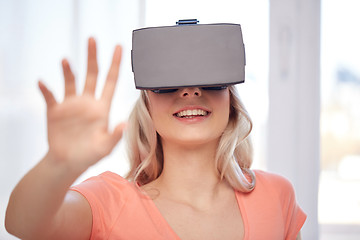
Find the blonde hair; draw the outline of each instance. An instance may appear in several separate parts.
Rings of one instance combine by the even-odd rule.
[[[252,162],[252,144],[249,135],[252,129],[252,122],[246,110],[239,97],[235,86],[229,86],[230,96],[230,111],[229,122],[220,139],[216,155],[215,163],[219,173],[220,179],[225,179],[234,189],[244,192],[250,192],[255,186],[255,175],[250,169]],[[134,181],[141,185],[146,184],[158,178],[162,171],[163,167],[163,157],[161,140],[153,125],[148,106],[148,97],[146,91],[141,91],[141,94],[135,105],[128,122],[127,138],[129,161],[130,159],[130,170],[126,177],[129,181]]]

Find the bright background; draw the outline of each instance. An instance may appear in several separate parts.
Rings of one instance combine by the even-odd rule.
[[[320,124],[321,140],[321,167],[319,197],[319,222],[324,225],[324,230],[336,235],[336,229],[342,232],[348,232],[348,236],[336,239],[360,239],[360,107],[360,63],[359,59],[360,53],[360,32],[357,26],[360,21],[360,16],[358,12],[360,8],[360,2],[355,0],[324,0],[322,4],[321,53],[321,120]]]
[[[60,63],[62,58],[68,58],[77,77],[78,89],[82,88],[85,72],[87,41],[88,36],[94,36],[97,40],[100,75],[100,87],[103,82],[115,44],[120,43],[124,48],[120,79],[113,101],[110,123],[112,127],[118,122],[126,119],[138,95],[134,87],[130,64],[131,30],[146,26],[173,25],[178,19],[197,18],[202,23],[229,22],[242,24],[247,59],[246,74],[246,83],[238,86],[242,98],[254,122],[253,138],[255,147],[254,167],[267,170],[269,166],[268,154],[269,114],[269,66],[273,58],[270,53],[270,9],[278,1],[268,0],[177,1],[155,0],[112,1],[78,0],[48,1],[44,0],[22,0],[12,1],[0,0],[0,236],[1,240],[16,239],[6,233],[3,223],[7,202],[11,191],[23,175],[45,154],[47,147],[46,136],[45,105],[36,83],[40,78],[54,91],[58,100],[62,98],[64,90]],[[357,0],[325,0],[321,2],[320,59],[320,78],[321,88],[319,93],[321,106],[319,128],[320,139],[319,148],[320,155],[317,160],[320,165],[318,205],[318,225],[314,224],[305,227],[303,235],[311,239],[333,240],[338,239],[360,239],[360,111],[358,106],[360,102],[360,46],[360,32],[357,25],[360,21],[358,13],[360,6]],[[123,175],[128,168],[124,147],[121,142],[109,156],[82,175],[77,182],[109,169]],[[317,201],[317,197],[310,194],[306,198]],[[316,231],[310,229],[320,229],[318,238]]]

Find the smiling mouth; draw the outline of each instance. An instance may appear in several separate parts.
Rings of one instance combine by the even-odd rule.
[[[191,118],[207,116],[209,113],[210,112],[200,109],[195,109],[191,110],[184,110],[174,114],[174,116],[181,118]]]

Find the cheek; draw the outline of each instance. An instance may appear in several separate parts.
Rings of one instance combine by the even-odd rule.
[[[163,112],[165,108],[164,103],[159,96],[157,96],[151,93],[148,93],[148,101],[149,111],[152,118],[155,116],[155,117],[159,115],[159,113]]]
[[[224,130],[225,128],[228,124],[230,116],[230,101],[228,100],[229,101],[225,101],[225,102],[221,107],[222,111],[221,113],[223,121],[224,126]]]
[[[219,96],[219,98],[213,103],[216,104],[218,111],[223,117],[224,119],[224,121],[228,121],[231,107],[230,104],[230,96],[229,92],[227,92],[223,95]]]
[[[214,129],[213,129],[216,134],[222,134],[228,125],[230,117],[230,96],[228,92],[225,93],[217,96],[213,98],[212,99],[212,106],[214,106],[214,121],[215,121],[214,125]]]
[[[152,102],[152,103],[149,104],[149,108],[150,116],[153,122],[154,126],[158,125],[158,122],[161,121],[162,117],[160,116],[161,114],[161,106],[157,105],[153,105],[156,104]]]
[[[165,127],[168,125],[166,123],[168,120],[167,114],[166,114],[169,110],[169,106],[168,102],[170,101],[165,101],[160,99],[154,98],[150,98],[149,105],[149,112],[154,126],[157,131],[161,131],[161,128]]]

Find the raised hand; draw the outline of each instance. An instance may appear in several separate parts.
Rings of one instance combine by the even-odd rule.
[[[81,95],[76,94],[75,79],[67,60],[63,59],[62,64],[65,82],[65,94],[63,102],[59,103],[56,101],[51,91],[48,90],[42,82],[39,82],[39,87],[45,99],[47,107],[48,136],[49,148],[48,157],[60,164],[64,164],[72,170],[83,171],[111,152],[114,147],[121,138],[125,124],[118,124],[113,131],[109,133],[108,123],[110,107],[118,77],[122,50],[120,46],[116,46],[114,52],[112,61],[100,99],[95,99],[95,93],[98,74],[98,66],[96,56],[96,44],[94,39],[90,38],[88,44],[88,59],[87,74],[84,89]]]

